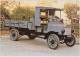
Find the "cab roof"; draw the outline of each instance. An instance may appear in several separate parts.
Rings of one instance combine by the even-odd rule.
[[[35,8],[44,9],[51,9],[59,11],[63,11],[63,9],[58,8],[48,7],[38,6]]]

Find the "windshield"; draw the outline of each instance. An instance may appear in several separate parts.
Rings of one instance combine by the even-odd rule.
[[[40,17],[43,22],[43,18],[45,21],[58,22],[63,22],[61,18],[61,11],[59,11],[52,9],[42,10],[41,8],[40,12],[41,10],[40,15]]]
[[[48,16],[49,20],[49,21],[56,22],[63,22],[63,20],[61,18],[61,12],[59,11],[55,11],[54,15],[50,15]]]

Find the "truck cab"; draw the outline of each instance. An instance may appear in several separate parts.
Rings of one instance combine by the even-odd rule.
[[[50,31],[58,32],[60,34],[63,29],[64,31],[64,24],[62,19],[61,18],[61,11],[64,9],[60,9],[48,7],[36,7],[35,18],[34,26],[38,27],[36,28],[39,29],[39,32],[48,33]],[[58,12],[60,16],[56,16],[56,14],[55,16],[56,12]],[[41,32],[40,29],[40,28],[42,28]]]

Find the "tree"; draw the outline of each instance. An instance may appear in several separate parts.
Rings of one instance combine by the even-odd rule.
[[[5,8],[4,4],[0,4],[0,22],[1,20],[0,25],[0,29],[4,29],[4,20],[6,19],[10,19],[10,16],[8,15],[10,15],[8,10]]]
[[[11,18],[14,19],[24,20],[28,20],[34,16],[34,10],[33,9],[28,7],[24,7],[18,6],[18,7],[14,9],[11,15]]]
[[[10,13],[8,12],[10,11],[6,9],[5,6],[7,3],[7,2],[0,4],[0,14],[6,16],[4,17],[9,18]]]
[[[78,36],[79,36],[79,20],[77,12],[79,10],[79,6],[76,4],[68,4],[70,3],[64,5],[64,10],[67,15],[68,18],[71,19],[71,29],[74,30],[75,35]]]
[[[10,14],[12,9],[14,8],[15,8],[18,3],[14,0],[1,0],[0,3],[1,1],[0,6],[0,14],[5,16],[6,18],[10,19],[11,14]],[[12,7],[13,7],[13,8],[12,8]]]
[[[67,15],[68,18],[70,19],[77,18],[77,11],[79,10],[79,6],[76,4],[68,4],[70,3],[64,5],[64,10]]]

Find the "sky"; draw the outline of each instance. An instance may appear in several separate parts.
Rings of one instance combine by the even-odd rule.
[[[25,5],[29,4],[34,5],[39,5],[41,3],[39,2],[44,3],[42,4],[46,3],[46,5],[54,5],[54,3],[52,2],[57,1],[58,4],[62,6],[63,6],[64,3],[75,3],[80,5],[80,0],[13,0],[14,1],[22,3],[20,4],[25,4]],[[5,0],[0,0],[0,1],[4,1]],[[10,1],[12,0],[10,0],[8,0]],[[43,2],[41,2],[41,1],[42,1]]]
[[[14,0],[16,1],[20,2],[19,1],[23,3],[35,3],[39,1],[40,0]]]
[[[20,1],[22,3],[36,3],[40,1],[57,1],[59,3],[63,3],[67,2],[71,3],[69,2],[74,3],[79,3],[80,5],[80,0],[14,0],[18,2]],[[5,0],[0,0],[0,1],[4,1]]]
[[[78,3],[79,2],[80,4],[80,0],[56,0],[61,3],[69,2],[73,2],[73,3],[77,2]],[[39,0],[16,0],[14,1],[26,2],[26,3],[29,2],[36,2],[41,1]],[[48,1],[50,0],[40,0],[42,1]]]
[[[80,5],[80,0],[14,0],[23,4],[24,4],[28,5],[26,4],[34,5],[39,5],[41,1],[41,4],[45,5],[49,6],[47,5],[55,7],[58,6],[63,8],[64,7],[64,3],[75,3]],[[52,3],[55,1],[57,1],[57,3]],[[47,4],[44,4],[45,3]],[[56,5],[55,6],[55,4],[56,4]]]

